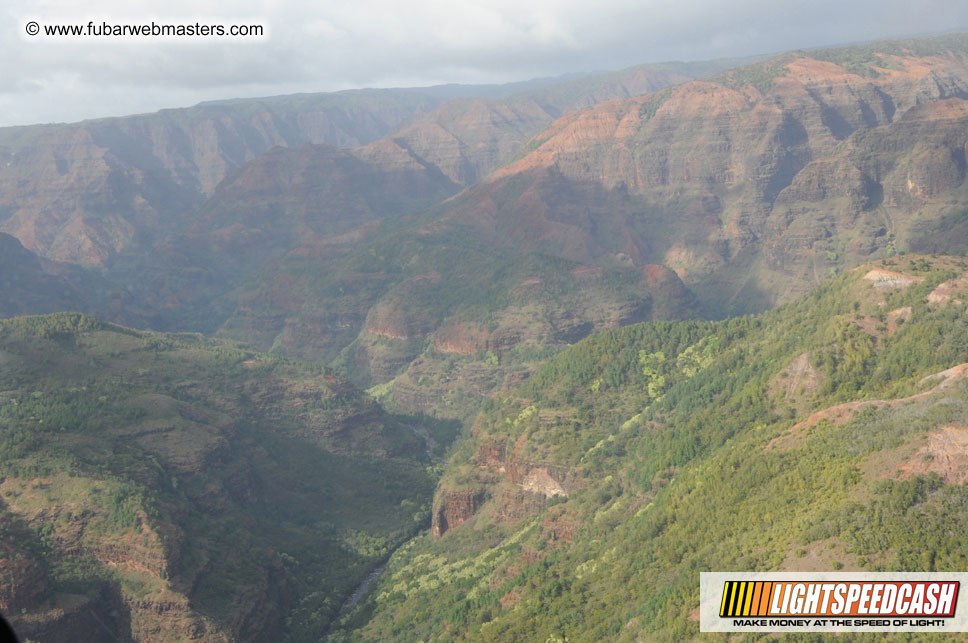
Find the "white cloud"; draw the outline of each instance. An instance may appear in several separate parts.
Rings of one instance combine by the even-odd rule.
[[[399,86],[453,82],[497,82],[674,59],[689,60],[758,53],[968,27],[968,4],[941,0],[770,1],[766,0],[648,0],[644,2],[568,0],[415,0],[405,3],[394,0],[322,1],[241,0],[229,7],[213,0],[100,0],[79,6],[74,0],[9,0],[0,22],[0,115],[0,124],[63,120],[146,111],[210,99],[367,86]],[[266,38],[256,41],[139,39],[133,42],[93,38],[56,41],[40,36],[29,38],[24,31],[28,19],[43,25],[107,21],[113,24],[155,22],[258,23],[270,30]]]

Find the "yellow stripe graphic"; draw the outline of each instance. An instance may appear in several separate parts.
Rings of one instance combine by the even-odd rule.
[[[782,583],[767,581],[724,581],[720,610],[720,617],[756,617],[769,615],[772,602],[773,594],[781,590]]]
[[[773,594],[781,591],[783,583],[768,581],[724,581],[720,610],[720,616],[728,618],[745,617],[760,617],[770,615],[770,607],[772,603]]]

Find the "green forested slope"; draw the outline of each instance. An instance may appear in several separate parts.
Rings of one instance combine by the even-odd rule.
[[[968,361],[965,261],[956,258],[904,256],[861,267],[832,280],[808,297],[764,315],[713,322],[645,323],[592,336],[550,360],[519,388],[485,405],[470,436],[458,445],[438,490],[434,508],[435,534],[419,537],[395,555],[375,591],[339,634],[347,640],[678,640],[697,636],[699,572],[738,570],[965,570],[968,558],[968,434],[965,368],[953,368]]]

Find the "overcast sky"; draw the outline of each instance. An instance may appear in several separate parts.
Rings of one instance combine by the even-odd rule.
[[[582,71],[615,69],[645,62],[704,59],[764,53],[898,36],[968,29],[968,3],[961,0],[643,0],[386,0],[241,0],[228,9],[224,0],[94,0],[79,10],[76,0],[6,0],[0,24],[0,125],[79,120],[185,106],[205,100],[368,87],[419,86],[452,82],[466,83],[503,82]],[[44,36],[43,28],[56,24],[142,24],[153,20],[159,23],[259,24],[269,32],[262,38],[56,38]],[[42,30],[38,36],[27,36],[26,26],[34,20]]]

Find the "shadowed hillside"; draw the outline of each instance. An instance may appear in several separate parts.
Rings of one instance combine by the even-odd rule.
[[[39,640],[104,640],[106,626],[118,640],[156,640],[168,636],[215,641],[293,636],[298,640],[318,640],[345,597],[382,558],[427,523],[433,480],[427,468],[430,448],[409,423],[393,418],[354,387],[318,368],[286,362],[193,335],[171,335],[129,330],[74,313],[21,318],[0,322],[0,546],[0,608],[24,637]],[[450,436],[432,424],[418,431],[445,445]]]

